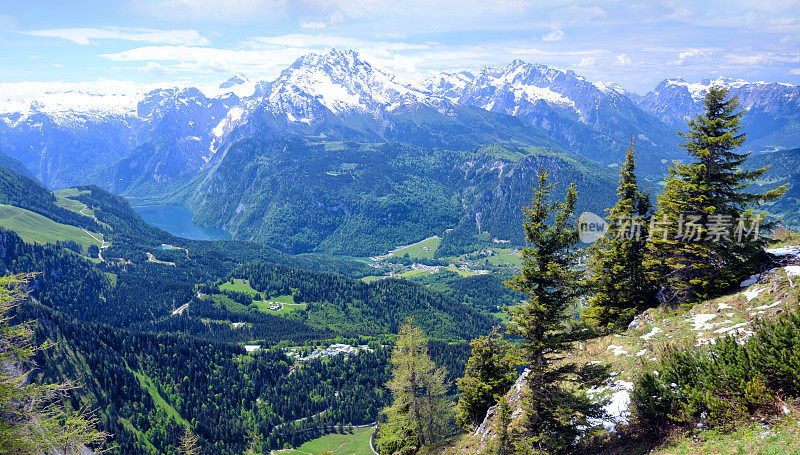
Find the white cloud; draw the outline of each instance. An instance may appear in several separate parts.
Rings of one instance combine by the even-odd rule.
[[[360,52],[371,51],[376,52],[382,50],[385,56],[389,51],[414,50],[423,50],[431,48],[429,44],[408,43],[396,41],[368,41],[350,37],[326,35],[291,34],[271,37],[254,37],[249,40],[249,44],[259,47],[279,47],[302,48],[321,50],[327,50],[331,48],[351,48]]]
[[[559,25],[553,24],[551,27],[551,31],[542,37],[542,40],[547,42],[558,41],[563,40],[565,33]]]
[[[105,27],[101,28],[67,28],[23,31],[18,33],[33,36],[58,38],[68,40],[83,45],[91,44],[92,40],[107,39],[113,39],[144,42],[157,44],[186,45],[209,45],[209,41],[194,30],[162,30],[139,28]]]
[[[800,75],[800,68],[797,68],[790,70],[790,73],[793,74]]]
[[[6,14],[0,14],[0,31],[12,30],[16,27],[16,23],[15,19],[11,16]]]
[[[329,11],[333,14],[339,13],[339,19],[343,19],[343,16],[353,19],[378,16],[394,17],[398,16],[445,17],[452,19],[463,15],[479,17],[485,14],[501,15],[519,13],[531,4],[528,0],[407,0],[403,2],[388,0],[301,0],[312,9]]]
[[[624,53],[616,56],[615,63],[616,65],[625,66],[630,65],[631,63],[631,58],[625,54]]]
[[[242,44],[244,48],[232,49],[192,46],[144,46],[116,53],[99,55],[101,57],[118,62],[144,62],[144,66],[138,68],[138,72],[154,74],[175,74],[196,75],[217,73],[228,74],[241,72],[264,78],[272,78],[302,55],[314,52],[321,53],[328,52],[332,47],[342,49],[351,48],[359,52],[363,58],[374,64],[406,77],[418,71],[417,67],[425,62],[430,56],[409,55],[405,53],[432,49],[431,45],[388,41],[368,41],[338,36],[321,36],[301,34],[293,34],[271,37],[255,37]]]
[[[135,112],[137,104],[145,93],[157,87],[153,84],[145,85],[124,81],[103,79],[93,81],[81,82],[26,82],[0,83],[0,112],[27,112],[34,101],[40,104],[40,109],[49,112],[66,112],[74,109],[85,112],[98,111],[128,114]]]
[[[286,66],[305,53],[304,49],[225,49],[189,46],[144,46],[113,54],[103,54],[101,57],[120,62],[157,62],[164,68],[174,72],[206,74],[211,73],[235,73],[239,72],[273,76]]]
[[[678,65],[684,65],[689,64],[706,62],[710,60],[710,55],[708,52],[697,49],[687,49],[679,53],[678,58],[674,63]]]
[[[594,57],[585,57],[575,66],[580,67],[590,67],[594,66],[596,62],[596,58]]]
[[[152,61],[141,67],[137,68],[139,72],[161,77],[168,75],[174,74],[174,72],[168,68],[156,62],[152,62]]]
[[[307,29],[321,29],[325,28],[326,24],[323,22],[306,22],[301,24],[302,28]]]
[[[250,19],[267,15],[276,16],[284,11],[288,0],[227,0],[223,1],[217,0],[132,0],[131,5],[137,11],[160,18],[184,19],[201,18],[213,19],[240,18]]]
[[[607,12],[598,6],[588,7],[573,5],[569,7],[558,11],[557,14],[559,16],[569,23],[583,23],[597,20],[598,19],[603,19],[607,17]]]

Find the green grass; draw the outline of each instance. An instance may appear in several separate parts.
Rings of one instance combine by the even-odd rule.
[[[395,252],[390,257],[402,257],[408,254],[411,259],[425,258],[432,259],[441,242],[440,238],[432,237],[434,238],[429,238],[417,243],[410,245]]]
[[[372,276],[366,276],[361,278],[361,282],[362,281],[366,283],[371,283],[379,280],[383,278],[383,276],[374,276],[370,275]]]
[[[279,452],[285,455],[317,455],[326,451],[336,455],[373,455],[369,444],[374,428],[355,428],[352,434],[331,434],[306,442],[296,449]]]
[[[59,223],[41,215],[18,207],[7,205],[0,205],[0,226],[15,232],[25,241],[33,243],[54,243],[58,241],[72,240],[81,245],[85,252],[91,244],[100,247],[100,242],[95,240],[80,228]],[[99,239],[103,239],[102,234],[93,233]]]
[[[451,264],[445,269],[447,270],[458,273],[460,276],[465,277],[474,276],[479,274],[476,273],[462,270],[456,267],[455,265]]]
[[[307,305],[306,303],[291,304],[285,303],[281,309],[277,311],[269,310],[270,302],[268,301],[252,301],[258,307],[259,311],[266,313],[280,315],[285,315],[296,310],[305,309]]]
[[[657,455],[693,455],[697,454],[720,455],[736,454],[759,455],[800,455],[800,423],[796,417],[791,415],[784,418],[771,428],[766,428],[760,423],[754,423],[740,427],[736,431],[726,434],[716,431],[703,431],[696,434],[694,438],[685,438],[669,443],[664,447],[650,452]]]
[[[295,301],[293,296],[291,295],[283,295],[279,296],[267,299],[267,300],[287,304],[299,304],[300,302]]]
[[[521,268],[523,264],[522,263],[522,259],[519,253],[515,253],[515,249],[511,248],[492,248],[495,254],[488,258],[490,263],[494,265],[500,265],[504,263]]]
[[[154,453],[158,453],[158,450],[146,436],[146,435],[133,426],[133,424],[128,420],[123,418],[119,418],[119,420],[123,425],[123,427],[132,433],[136,435],[137,439],[142,442]]]
[[[156,405],[165,411],[167,415],[173,417],[177,422],[186,426],[190,426],[189,422],[185,419],[161,396],[151,378],[144,374],[133,370],[130,371],[136,376],[143,388],[147,390]]]
[[[397,275],[395,276],[404,278],[411,279],[422,276],[426,276],[431,274],[431,272],[427,270],[422,270],[416,269],[418,270],[410,270]]]
[[[220,290],[225,291],[225,290],[239,292],[251,295],[251,296],[256,297],[260,295],[260,293],[250,286],[249,281],[244,279],[234,279],[233,282],[227,281],[220,285],[219,288]]]
[[[63,197],[56,196],[57,200],[56,205],[60,207],[64,208],[77,213],[81,213],[81,210],[84,208],[85,204],[75,200]],[[83,211],[84,214],[92,213],[91,209]]]

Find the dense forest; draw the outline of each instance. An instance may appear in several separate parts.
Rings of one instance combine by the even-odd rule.
[[[82,226],[102,232],[107,243],[100,258],[88,256],[68,241],[51,244],[25,243],[17,233],[0,229],[0,264],[9,273],[34,273],[26,287],[32,301],[16,309],[16,320],[36,322],[35,342],[52,341],[54,346],[36,353],[35,379],[45,384],[71,380],[79,385],[64,403],[70,409],[92,408],[98,417],[98,428],[111,435],[108,444],[112,454],[175,454],[184,428],[190,428],[203,452],[237,454],[247,450],[265,451],[296,445],[336,429],[375,422],[389,397],[382,385],[388,380],[389,349],[380,346],[391,341],[398,326],[409,317],[423,323],[432,340],[434,358],[448,367],[451,384],[467,358],[466,342],[499,322],[451,296],[405,280],[384,280],[370,284],[356,280],[375,271],[362,263],[311,254],[292,256],[262,245],[238,241],[201,242],[177,238],[144,223],[124,199],[91,186],[59,193],[84,206],[98,219],[59,207],[54,196],[32,180],[13,175],[2,188],[6,202],[58,219],[63,224]],[[247,278],[259,292],[271,297],[292,293],[306,307],[283,316],[256,310],[250,294],[221,289],[219,284],[235,278]],[[359,354],[298,362],[284,353],[287,347],[298,346],[302,351],[336,342],[360,345]],[[247,353],[244,343],[257,343],[262,349]],[[188,303],[181,315],[171,312]]]
[[[652,219],[676,220],[688,213],[707,223],[719,215],[738,220],[764,205],[779,200],[789,185],[754,185],[767,174],[766,167],[742,171],[747,154],[733,151],[743,143],[736,100],[716,88],[706,96],[707,112],[691,121],[684,145],[693,161],[673,165],[656,200],[637,181],[635,143],[631,143],[620,173],[616,202],[608,211],[608,234],[589,248],[579,245],[579,209],[605,200],[589,189],[606,174],[576,158],[511,147],[494,148],[488,156],[513,167],[513,172],[498,171],[512,188],[528,185],[532,171],[536,177],[532,200],[519,215],[522,228],[498,225],[521,206],[518,197],[494,192],[496,167],[449,169],[458,160],[445,150],[428,156],[407,146],[353,147],[354,158],[385,161],[390,153],[393,166],[373,174],[345,166],[326,183],[359,178],[375,186],[361,207],[364,211],[401,193],[386,186],[382,172],[402,172],[427,159],[446,167],[428,169],[429,175],[410,175],[406,186],[423,185],[416,198],[380,209],[399,227],[390,237],[364,217],[352,217],[344,232],[370,231],[363,252],[421,233],[416,217],[427,217],[436,229],[456,225],[442,236],[440,248],[423,258],[401,257],[397,262],[447,267],[442,255],[468,253],[490,265],[479,253],[492,244],[522,244],[472,231],[473,212],[466,217],[456,208],[465,203],[482,214],[478,222],[502,235],[523,232],[522,268],[496,265],[479,273],[451,267],[401,280],[363,262],[318,254],[289,254],[261,244],[237,240],[205,242],[180,239],[145,223],[123,198],[88,185],[53,194],[34,181],[0,167],[0,202],[33,211],[61,224],[103,234],[103,242],[85,252],[73,238],[44,244],[25,242],[18,232],[0,229],[0,267],[23,280],[2,282],[2,335],[12,328],[31,329],[33,344],[24,357],[32,388],[64,387],[49,398],[65,414],[88,418],[85,444],[98,448],[103,438],[112,454],[183,454],[188,440],[203,453],[242,454],[296,447],[316,437],[364,425],[377,426],[377,446],[383,454],[410,453],[470,435],[494,412],[489,453],[572,453],[612,445],[601,428],[608,411],[591,393],[613,379],[606,366],[573,364],[570,359],[593,337],[620,335],[636,317],[656,306],[675,313],[730,291],[775,260],[764,251],[770,239],[709,239],[709,230],[701,226],[697,239],[683,242],[673,226],[663,237],[647,237]],[[729,423],[777,413],[784,398],[797,399],[797,352],[800,318],[790,312],[771,322],[763,321],[746,341],[727,338],[704,350],[666,349],[653,359],[655,370],[637,376],[631,392],[633,429],[658,436],[669,430],[686,431],[699,424],[727,430]],[[351,239],[335,226],[343,215],[334,210],[317,220],[324,230],[300,229],[281,246],[288,251],[337,251]],[[312,149],[317,170],[328,169],[326,146],[298,140],[265,154],[261,166],[296,166],[273,152],[288,151],[298,159]],[[523,368],[515,411],[505,395]],[[625,235],[627,218],[642,221],[640,236]],[[442,189],[464,179],[471,185],[449,194]],[[245,217],[241,229],[270,228]],[[6,305],[4,298],[19,289],[19,304]],[[269,206],[267,217],[279,217],[282,208]],[[4,405],[14,411],[15,398]]]

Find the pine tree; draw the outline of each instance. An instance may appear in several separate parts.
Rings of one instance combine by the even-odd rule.
[[[464,376],[456,381],[461,394],[457,405],[456,422],[466,430],[473,430],[482,422],[489,408],[494,405],[498,398],[506,393],[515,380],[516,374],[510,346],[498,331],[496,327],[491,334],[474,339],[471,343],[472,353],[466,364]]]
[[[510,431],[511,417],[511,411],[509,402],[507,396],[502,396],[499,401],[498,406],[498,418],[496,430],[497,438],[497,455],[507,455],[512,453],[512,443]]]
[[[509,288],[525,294],[528,298],[523,304],[509,309],[511,318],[510,331],[523,339],[522,348],[523,359],[530,369],[523,400],[525,436],[517,442],[517,450],[525,450],[562,452],[575,441],[579,425],[588,425],[588,418],[599,416],[600,410],[577,388],[567,388],[561,384],[573,370],[553,364],[559,357],[571,349],[572,340],[566,322],[569,317],[565,311],[577,298],[581,291],[579,276],[581,272],[575,268],[576,247],[579,240],[574,215],[577,193],[574,184],[570,186],[563,202],[550,202],[549,198],[553,185],[547,183],[548,172],[540,169],[532,202],[525,210],[524,229],[528,246],[522,250],[523,267],[519,275],[506,283]]]
[[[400,328],[393,353],[391,357],[392,377],[387,384],[393,399],[392,405],[385,412],[388,421],[380,427],[380,452],[390,454],[408,447],[421,447],[438,441],[445,434],[452,405],[447,397],[446,372],[444,368],[437,367],[428,354],[427,343],[421,330],[407,322]]]
[[[753,209],[784,194],[787,187],[782,187],[760,194],[747,193],[746,189],[753,180],[763,175],[767,167],[749,171],[740,170],[750,153],[735,151],[746,139],[741,124],[742,114],[737,97],[728,98],[728,89],[711,87],[705,97],[705,111],[688,122],[689,132],[681,135],[687,140],[683,145],[692,161],[686,164],[677,163],[670,168],[663,194],[659,197],[658,207],[653,226],[660,224],[658,233],[653,229],[650,246],[652,253],[649,263],[659,274],[664,288],[663,299],[675,303],[689,303],[701,300],[726,290],[746,276],[763,260],[765,239],[755,229],[768,230],[770,226],[754,220]]]
[[[28,371],[31,359],[37,351],[48,348],[47,344],[38,346],[32,343],[33,332],[31,323],[11,324],[13,309],[27,297],[21,287],[31,276],[18,275],[0,277],[0,358],[0,444],[0,453],[23,454],[39,454],[57,448],[65,455],[78,454],[83,446],[101,446],[109,435],[97,430],[98,419],[87,409],[71,411],[62,406],[61,401],[75,387],[68,383],[54,384],[40,384],[28,381]]]
[[[584,318],[603,326],[614,323],[627,324],[637,312],[649,306],[655,299],[656,283],[645,267],[647,248],[649,214],[651,206],[649,194],[643,193],[639,188],[635,172],[635,149],[633,140],[627,151],[625,160],[620,170],[620,178],[617,192],[618,200],[614,207],[608,210],[606,236],[597,241],[591,248],[589,263],[590,275],[588,285],[594,293],[584,314]]]
[[[198,455],[200,452],[198,441],[198,437],[193,433],[189,427],[185,427],[184,432],[180,439],[179,446],[177,449],[181,455]]]

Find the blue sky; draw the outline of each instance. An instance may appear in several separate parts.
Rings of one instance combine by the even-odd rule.
[[[364,57],[408,80],[422,79],[438,71],[475,70],[487,65],[503,65],[516,58],[574,71],[594,81],[615,82],[643,94],[665,78],[679,75],[690,81],[719,76],[800,84],[800,1],[635,1],[565,2],[554,0],[416,0],[396,1],[370,0],[128,0],[114,1],[0,0],[0,82],[85,82],[109,80],[146,84],[165,83],[211,85],[240,71],[253,79],[270,79],[300,55],[336,47],[357,49]]]

